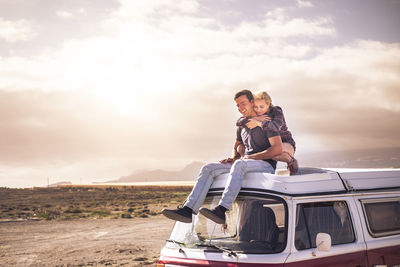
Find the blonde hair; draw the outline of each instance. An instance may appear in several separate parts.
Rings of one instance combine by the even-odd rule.
[[[263,100],[268,104],[266,105],[273,106],[272,104],[272,100],[270,96],[267,92],[263,91],[262,92],[258,92],[254,95],[254,99],[257,100]]]

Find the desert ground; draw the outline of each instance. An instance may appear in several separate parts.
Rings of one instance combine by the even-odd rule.
[[[154,266],[159,256],[160,251],[169,235],[174,223],[160,215],[162,207],[173,207],[182,202],[191,187],[175,187],[165,188],[149,187],[135,188],[66,188],[16,189],[0,188],[0,266]]]

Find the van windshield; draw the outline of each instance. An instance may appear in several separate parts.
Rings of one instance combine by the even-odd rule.
[[[194,216],[192,224],[176,222],[167,245],[171,247],[181,246],[191,248],[212,251],[227,251],[253,254],[264,254],[281,252],[286,247],[286,205],[282,199],[274,197],[259,197],[239,195],[233,205],[230,211],[226,213],[226,225],[217,224],[200,214]],[[221,196],[208,196],[202,207],[213,208],[218,205]]]

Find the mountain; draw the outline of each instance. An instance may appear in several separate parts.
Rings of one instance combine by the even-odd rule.
[[[126,176],[122,176],[119,180],[109,181],[107,182],[122,182],[120,183],[129,182],[145,182],[152,181],[150,182],[157,181],[194,181],[197,177],[201,167],[205,164],[201,162],[192,162],[181,170],[177,171],[167,171],[158,169],[156,170],[135,172],[130,175]]]
[[[72,185],[72,182],[68,181],[62,181],[60,182],[59,182],[48,185],[48,187],[58,187],[60,185]]]
[[[382,148],[380,149],[371,149],[344,151],[328,151],[303,154],[299,153],[295,155],[299,162],[299,167],[314,167],[337,168],[400,168],[400,148]],[[170,181],[195,181],[200,170],[200,169],[204,163],[200,162],[193,162],[181,170],[177,171],[166,171],[161,169],[146,171],[147,170],[136,171],[129,175],[121,177],[120,179],[107,182],[120,182],[118,183],[141,182]]]
[[[300,154],[296,156],[300,166],[315,167],[347,168],[400,168],[400,148],[381,148],[379,149],[369,149],[359,150],[341,151],[319,152],[304,154]]]

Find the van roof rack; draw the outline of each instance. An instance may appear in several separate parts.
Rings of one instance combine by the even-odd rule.
[[[242,184],[242,191],[265,192],[274,193],[291,196],[319,195],[362,191],[381,190],[400,189],[400,169],[348,169],[314,168],[300,168],[297,175],[290,176],[288,175],[279,175],[257,172],[247,173]],[[223,174],[216,177],[209,192],[223,191],[229,174]]]

